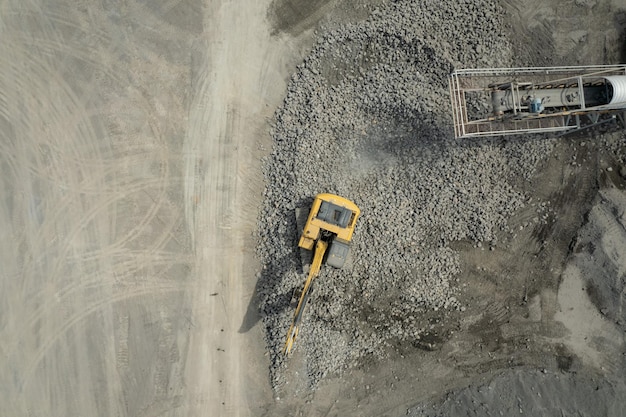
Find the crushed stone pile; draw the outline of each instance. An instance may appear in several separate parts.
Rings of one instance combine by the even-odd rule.
[[[395,342],[415,343],[443,337],[441,323],[459,318],[465,308],[457,301],[459,257],[449,243],[466,240],[484,248],[498,245],[496,231],[507,230],[507,218],[524,204],[525,198],[514,184],[531,175],[537,163],[549,153],[553,142],[542,138],[532,140],[504,139],[454,140],[447,77],[455,67],[509,67],[512,53],[503,31],[502,11],[490,0],[410,1],[385,3],[362,22],[330,25],[320,32],[311,51],[291,79],[285,101],[276,114],[273,129],[274,149],[264,162],[266,182],[263,205],[258,222],[259,233],[258,252],[263,268],[258,277],[258,299],[272,362],[271,376],[275,388],[282,384],[285,361],[281,352],[293,313],[290,302],[294,289],[301,287],[305,279],[297,246],[298,233],[294,212],[297,207],[308,208],[317,192],[332,192],[353,200],[363,211],[353,238],[351,265],[343,269],[322,268],[307,308],[295,349],[304,356],[311,387],[327,374],[337,374],[367,358],[382,358]]]

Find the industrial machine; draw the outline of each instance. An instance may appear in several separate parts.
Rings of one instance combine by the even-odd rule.
[[[624,128],[626,115],[626,65],[598,65],[594,66],[526,68],[464,69],[454,71],[450,76],[450,92],[454,122],[455,136],[459,138],[527,133],[570,132],[611,122]]]
[[[299,241],[299,247],[308,250],[313,250],[313,256],[307,279],[301,292],[292,323],[288,332],[284,349],[284,353],[289,354],[297,337],[304,309],[309,298],[313,287],[313,280],[317,277],[325,258],[327,264],[337,268],[343,267],[349,252],[356,221],[360,214],[360,209],[352,202],[342,197],[332,194],[325,193],[316,195]]]

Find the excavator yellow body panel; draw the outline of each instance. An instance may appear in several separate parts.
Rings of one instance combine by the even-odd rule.
[[[355,228],[356,221],[360,214],[360,209],[352,201],[336,195],[327,193],[317,194],[314,201],[302,234],[299,241],[299,246],[305,249],[312,250],[316,240],[319,239],[321,231],[325,230],[334,234],[340,240],[346,242],[350,242]]]
[[[328,249],[328,258],[326,262],[330,265],[338,268],[342,267],[349,251],[349,246],[354,230],[356,221],[360,214],[360,209],[351,201],[333,194],[323,193],[316,196],[299,242],[299,247],[309,250],[315,250],[312,263],[295,311],[293,320],[288,332],[286,341],[283,351],[286,355],[290,353],[299,332],[299,327],[307,301],[310,296],[313,281],[318,275]]]

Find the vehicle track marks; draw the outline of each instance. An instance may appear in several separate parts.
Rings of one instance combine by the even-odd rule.
[[[109,305],[125,300],[151,294],[161,294],[169,292],[181,292],[186,290],[176,283],[168,283],[166,284],[144,286],[131,290],[125,289],[118,294],[114,294],[109,298],[92,303],[86,308],[73,315],[63,322],[63,324],[59,329],[55,329],[53,336],[43,342],[27,367],[24,375],[20,380],[20,386],[24,387],[33,375],[37,367],[51,347],[71,328],[80,322],[85,320],[88,316],[96,312]]]
[[[134,146],[121,141],[113,148],[102,127],[94,125],[105,116],[98,87],[80,90],[68,78],[76,62],[111,82],[126,86],[122,64],[101,59],[104,51],[120,48],[120,42],[109,38],[106,26],[91,25],[88,30],[73,23],[73,13],[54,13],[35,2],[23,3],[1,4],[0,26],[3,36],[10,15],[15,27],[25,20],[36,22],[37,30],[30,32],[15,29],[5,35],[0,50],[4,60],[0,64],[0,119],[11,120],[13,135],[0,143],[1,160],[12,183],[25,185],[17,194],[12,224],[16,226],[24,252],[20,267],[21,273],[11,280],[20,285],[24,305],[18,308],[27,317],[16,338],[12,328],[0,328],[13,346],[2,345],[2,351],[8,355],[22,355],[20,346],[29,345],[43,319],[49,319],[51,337],[43,336],[43,341],[28,368],[27,375],[32,374],[47,352],[62,335],[90,314],[110,304],[129,297],[182,291],[186,288],[180,281],[153,282],[156,276],[162,280],[170,266],[193,263],[187,255],[167,251],[163,249],[174,236],[174,230],[181,217],[168,198],[168,182],[172,181],[167,146],[155,120],[150,116],[153,110],[146,99],[133,98],[133,104],[144,113],[148,137],[140,139],[142,144],[153,143],[152,147],[136,147],[143,152],[126,155]],[[121,202],[134,199],[148,202],[147,209],[128,230],[115,234],[117,213]],[[131,170],[124,172],[121,168],[138,164],[150,159],[157,168],[158,177],[143,178]],[[129,243],[145,233],[154,237],[140,250],[132,250]],[[28,222],[28,207],[35,217],[41,215],[41,225]],[[89,44],[98,44],[98,50],[87,49],[84,38],[90,36]]]

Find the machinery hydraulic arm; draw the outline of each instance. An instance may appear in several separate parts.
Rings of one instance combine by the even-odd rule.
[[[319,273],[324,255],[328,247],[328,243],[320,238],[316,243],[314,257],[306,280],[295,311],[293,321],[288,332],[286,341],[283,352],[289,355],[299,331],[299,325],[303,315],[303,312],[311,292],[313,280],[316,278]]]

